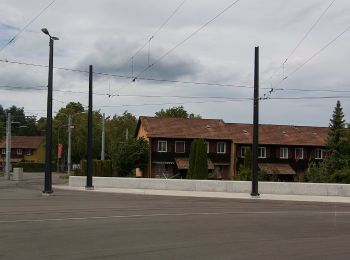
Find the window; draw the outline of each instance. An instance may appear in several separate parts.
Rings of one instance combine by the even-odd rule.
[[[22,149],[18,148],[16,151],[17,156],[18,155],[22,155]]]
[[[207,152],[208,154],[210,150],[209,149],[210,145],[208,141],[205,141],[205,143],[207,148]]]
[[[245,158],[245,153],[246,153],[248,149],[249,149],[251,148],[247,146],[243,146],[242,148],[241,146],[241,158]]]
[[[159,152],[167,152],[167,141],[158,141],[157,150]]]
[[[323,149],[317,148],[315,150],[315,159],[323,159]]]
[[[258,158],[266,158],[266,147],[258,147]]]
[[[218,142],[217,145],[217,153],[224,154],[226,153],[226,143],[224,142]]]
[[[304,157],[304,152],[303,148],[295,148],[295,159],[303,159]]]
[[[183,141],[175,141],[175,153],[185,153],[185,142]]]
[[[27,149],[25,155],[28,156],[32,155],[32,153],[31,149]]]
[[[288,159],[288,148],[284,147],[281,147],[280,150],[280,158],[283,159]]]
[[[5,155],[6,153],[6,149],[2,149],[2,154]]]

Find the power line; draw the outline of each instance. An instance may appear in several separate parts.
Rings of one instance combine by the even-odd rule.
[[[252,89],[254,87],[242,85],[236,84],[238,85],[230,84],[214,83],[206,82],[184,81],[174,80],[153,78],[139,77],[138,80],[145,81],[163,82],[170,83],[175,83],[186,84],[199,85],[218,86],[225,87],[244,88],[248,88]],[[27,66],[39,67],[44,68],[48,68],[48,65],[37,64],[25,62],[16,61],[12,61],[7,59],[0,59],[0,62],[20,65]],[[104,76],[129,79],[134,79],[134,77],[123,75],[114,74],[99,72],[93,72],[93,74],[103,76]],[[75,69],[63,67],[54,67],[56,66],[52,67],[57,70],[59,70],[75,72],[88,74],[90,72],[87,70]]]
[[[333,5],[336,0],[331,0],[330,4],[327,7],[321,14],[309,29],[304,35],[294,48],[292,50],[290,53],[281,65],[281,66],[278,67],[278,71],[279,69],[283,69],[283,78],[285,77],[284,73],[285,65],[290,58],[296,51],[300,46],[306,39],[323,17],[327,12],[332,5]],[[271,75],[269,79],[262,82],[261,84],[263,84],[267,81],[271,80],[274,77],[280,72],[276,71],[275,73]]]
[[[295,69],[285,77],[276,84],[275,87],[279,86],[280,84],[298,71],[313,59],[321,53],[331,45],[338,39],[347,32],[350,28],[350,26],[349,26],[339,34],[333,39],[320,49],[316,52],[309,58]]]
[[[20,35],[24,31],[37,19],[52,5],[57,1],[55,0],[54,0],[43,9],[31,20],[16,34],[0,49],[0,53],[7,47],[17,39]]]
[[[196,30],[193,32],[183,40],[177,44],[169,50],[154,62],[145,68],[135,77],[134,76],[134,80],[138,79],[142,74],[158,63],[166,57],[176,49],[187,41],[203,29],[231,8],[241,0],[236,0],[221,11],[211,19],[204,24]]]
[[[130,60],[137,56],[149,43],[170,20],[178,11],[185,3],[188,0],[183,0],[176,8],[171,14],[161,25],[151,36],[144,44],[144,45],[139,48],[128,60]]]
[[[111,95],[107,93],[104,93],[94,92],[93,95],[107,96],[118,97],[132,97],[153,98],[174,98],[195,99],[223,99],[232,100],[237,98],[233,98],[221,96],[195,96],[173,95],[152,95],[130,94],[121,94]],[[20,89],[23,90],[34,90],[43,91],[47,89],[48,88],[44,86],[30,87],[23,87],[6,85],[4,86],[0,85],[0,88],[6,88],[6,90]],[[90,93],[82,91],[64,90],[53,90],[54,92],[58,92],[76,94],[88,94]],[[59,102],[66,103],[64,102],[59,100],[55,100]]]
[[[308,96],[304,97],[271,97],[266,100],[307,100],[324,99],[346,99],[350,98],[350,96],[311,96],[307,97]]]
[[[283,64],[285,64],[289,59],[295,52],[305,40],[311,32],[316,26],[327,12],[332,5],[333,5],[336,0],[332,0],[330,4],[327,7],[321,14],[315,22],[305,34],[302,38],[298,43],[296,46],[287,57],[284,62]]]
[[[136,104],[114,105],[116,106],[111,105],[107,105],[99,106],[99,108],[105,108],[112,107],[110,108],[117,107],[127,107],[146,106],[150,106],[169,105],[173,105],[192,104],[196,104],[215,103],[233,102],[240,101],[250,101],[254,99],[250,98],[236,98],[238,99],[227,100],[223,100],[205,101],[201,101],[183,102],[165,103],[150,103],[140,104]]]

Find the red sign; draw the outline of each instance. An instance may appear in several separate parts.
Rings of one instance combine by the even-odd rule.
[[[61,159],[62,158],[62,154],[63,146],[62,144],[58,144],[58,159]]]

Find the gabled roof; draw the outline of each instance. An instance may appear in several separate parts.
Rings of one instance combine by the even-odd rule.
[[[253,128],[251,124],[231,123],[226,123],[222,120],[214,119],[194,119],[172,118],[140,117],[137,129],[137,132],[142,124],[148,138],[197,138],[204,139],[231,140],[235,143],[240,144],[252,144]],[[301,126],[281,125],[259,124],[259,144],[274,145],[297,145],[324,146],[328,132],[328,127]]]
[[[30,149],[37,149],[41,143],[45,140],[45,137],[43,136],[12,136],[11,139],[11,148],[17,149],[15,148]],[[1,141],[0,142],[0,148],[6,148],[6,139],[5,139]]]
[[[259,144],[279,145],[283,145],[324,146],[325,144],[328,133],[328,127],[300,126],[285,125],[281,125],[261,124],[259,127]],[[253,126],[250,124],[236,124],[228,123],[227,126],[229,128],[232,135],[232,139],[234,143],[243,144],[251,144],[253,137]]]
[[[173,118],[144,117],[143,117],[142,115],[139,120],[137,132],[141,123],[148,137],[171,138],[190,138],[213,139],[230,140],[231,138],[230,134],[223,120],[211,119],[195,119]]]

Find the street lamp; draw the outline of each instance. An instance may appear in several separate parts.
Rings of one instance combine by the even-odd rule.
[[[51,164],[52,158],[52,102],[53,80],[53,50],[54,40],[59,40],[59,38],[51,36],[49,32],[46,28],[43,28],[42,31],[44,34],[48,35],[50,40],[49,44],[50,48],[49,61],[48,84],[48,88],[47,109],[47,113],[46,136],[45,159],[45,180],[44,189],[43,193],[52,193],[52,168]]]

